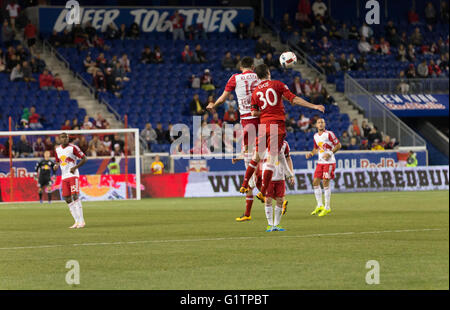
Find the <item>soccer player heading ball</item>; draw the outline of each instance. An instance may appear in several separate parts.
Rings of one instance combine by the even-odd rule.
[[[60,137],[62,144],[55,148],[56,167],[61,167],[62,181],[62,195],[68,205],[75,222],[70,228],[83,228],[85,225],[81,201],[79,198],[79,173],[78,168],[86,163],[87,159],[83,152],[82,152],[77,145],[69,144],[69,137],[66,133],[62,133]],[[77,165],[77,160],[82,160],[78,163]]]
[[[314,136],[314,149],[306,155],[307,160],[317,153],[319,158],[314,175],[313,185],[315,196],[317,201],[317,205],[315,209],[310,215],[314,215],[323,216],[331,212],[330,204],[331,190],[329,185],[330,179],[334,179],[334,174],[336,166],[336,162],[334,154],[341,148],[341,145],[333,132],[325,129],[325,119],[321,118],[316,121],[316,127],[318,131]],[[320,185],[321,180],[323,184],[325,196],[325,207],[322,202],[322,191]]]
[[[35,170],[38,174],[39,194],[40,203],[43,203],[42,197],[43,195],[43,191],[47,189],[48,197],[48,201],[50,204],[52,199],[50,190],[51,186],[51,177],[52,171],[56,171],[57,167],[54,162],[50,158],[50,154],[49,150],[44,152],[44,157],[36,166]]]
[[[267,157],[267,164],[263,174],[263,182],[261,190],[262,197],[266,197],[266,192],[273,175],[275,162],[282,147],[286,136],[285,119],[285,112],[283,103],[283,99],[287,100],[293,105],[301,106],[317,110],[324,112],[325,109],[323,105],[314,105],[294,95],[284,83],[276,80],[271,80],[269,68],[264,64],[256,67],[255,72],[260,80],[260,84],[254,89],[251,100],[252,106],[252,115],[260,117],[260,124],[266,126],[265,130],[259,129],[258,143],[252,159],[248,166],[240,192],[245,193],[250,190],[248,183],[254,172],[257,165],[261,158],[260,154],[263,154],[266,149],[268,150]],[[265,149],[260,149],[261,142],[265,143]]]

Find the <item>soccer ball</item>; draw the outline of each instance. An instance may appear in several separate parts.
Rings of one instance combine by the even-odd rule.
[[[290,68],[296,64],[297,62],[297,58],[295,54],[295,53],[289,51],[287,52],[282,53],[279,59],[281,66],[286,69],[289,68]]]

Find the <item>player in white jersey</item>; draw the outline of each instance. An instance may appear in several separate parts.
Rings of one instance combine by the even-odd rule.
[[[267,189],[267,194],[265,198],[265,212],[268,223],[266,231],[268,232],[277,231],[284,231],[285,229],[281,228],[280,223],[281,219],[281,215],[286,213],[288,200],[285,200],[285,178],[287,175],[288,181],[292,186],[294,183],[294,177],[292,160],[290,156],[290,151],[289,144],[285,141],[284,141],[276,162],[274,172],[270,183]],[[272,199],[276,200],[275,213],[272,205]],[[263,165],[263,171],[265,170],[266,162]],[[260,201],[264,201],[264,199],[260,197]],[[261,175],[261,184],[262,182],[262,173]],[[266,155],[267,157],[267,150]]]
[[[325,129],[325,120],[321,118],[316,121],[316,127],[318,131],[314,136],[314,149],[306,155],[307,160],[316,154],[318,154],[318,162],[315,170],[313,184],[317,205],[315,209],[310,215],[314,215],[323,216],[331,212],[330,203],[331,193],[331,189],[329,184],[331,179],[334,179],[334,174],[336,166],[336,162],[334,154],[341,148],[341,144],[333,132]],[[322,191],[320,185],[321,180],[323,184],[325,200],[325,207],[322,202]]]
[[[78,168],[85,164],[87,160],[87,158],[77,145],[69,144],[69,136],[65,133],[61,133],[60,138],[62,143],[55,150],[56,165],[61,168],[62,188],[62,195],[68,205],[75,222],[70,228],[83,228],[85,225],[81,201],[79,198],[79,173]],[[78,164],[76,160],[80,160]]]
[[[207,106],[207,110],[211,112],[216,108],[224,103],[232,91],[235,91],[238,103],[241,125],[243,129],[243,155],[246,169],[253,153],[253,148],[256,144],[256,139],[258,131],[259,117],[251,115],[251,98],[254,88],[259,84],[259,80],[257,76],[253,71],[254,67],[253,62],[253,58],[249,57],[242,57],[240,69],[241,73],[232,75],[226,85],[223,94],[217,99],[215,103],[211,103]],[[250,214],[253,201],[253,194],[250,190],[246,196],[246,209],[244,213],[241,217],[235,219],[240,222],[251,220]]]

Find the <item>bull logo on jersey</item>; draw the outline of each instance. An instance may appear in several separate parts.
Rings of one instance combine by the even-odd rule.
[[[60,157],[61,165],[62,166],[63,166],[67,165],[66,158],[67,160],[67,156],[63,155]]]
[[[331,150],[331,149],[330,145],[323,142],[319,142],[318,145],[320,154],[321,153],[322,153],[326,151],[327,149],[330,150]]]
[[[318,144],[320,154],[321,153],[325,152],[324,147],[323,149],[324,143],[322,142],[319,142]]]

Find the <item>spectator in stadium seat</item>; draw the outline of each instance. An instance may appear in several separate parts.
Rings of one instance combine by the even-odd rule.
[[[321,95],[323,99],[323,104],[328,105],[337,105],[337,104],[333,96],[329,93],[325,87],[322,87],[321,91]]]
[[[302,96],[303,94],[301,81],[299,76],[296,76],[294,79],[294,81],[290,89],[294,94],[298,96]]]
[[[236,54],[236,55],[233,60],[235,65],[235,70],[237,70],[238,71],[241,66],[241,58],[240,54]]]
[[[118,32],[118,39],[124,40],[125,39],[128,37],[128,32],[126,28],[126,25],[125,24],[121,24],[119,29]]]
[[[306,32],[303,31],[301,37],[297,40],[295,44],[298,44],[299,48],[303,50],[304,52],[309,53],[313,52],[314,49],[311,43],[311,40],[307,37]],[[297,33],[299,32],[294,32]]]
[[[339,139],[340,144],[341,142],[342,148],[343,150],[347,150],[350,144],[350,138],[347,131],[344,131]]]
[[[419,16],[416,12],[413,5],[410,9],[408,12],[408,22],[412,25],[414,25],[418,23],[419,21]]]
[[[352,40],[358,40],[359,38],[359,33],[355,25],[353,25],[350,27],[349,34],[349,39]]]
[[[428,2],[426,5],[424,12],[426,24],[429,26],[436,24],[437,18],[437,13],[432,2]]]
[[[34,157],[43,157],[45,150],[45,146],[42,140],[42,137],[38,137],[35,142],[34,142],[32,147],[33,149],[33,153]]]
[[[145,45],[144,49],[141,54],[141,58],[140,59],[141,63],[148,64],[154,63],[155,61],[154,57],[155,58],[154,54],[151,50],[150,46],[146,45]]]
[[[379,45],[379,49],[382,55],[387,55],[391,54],[390,50],[390,46],[389,42],[387,42],[383,36],[382,38],[381,36]]]
[[[229,110],[230,107],[233,107],[236,111],[237,105],[237,101],[235,99],[233,94],[231,92],[226,99],[224,105],[224,107],[225,111]]]
[[[2,49],[0,49],[0,73],[5,71],[6,69],[6,62],[4,53]]]
[[[8,20],[5,19],[3,23],[2,32],[2,41],[5,46],[6,47],[7,47],[11,46],[13,41],[15,37],[15,33],[13,29],[10,25],[8,21]]]
[[[364,21],[360,29],[359,33],[361,37],[366,37],[364,38],[368,39],[373,36],[373,31]]]
[[[61,128],[61,130],[71,130],[71,128],[72,130],[71,121],[67,119],[64,124]]]
[[[95,127],[99,129],[106,129],[109,124],[106,119],[102,116],[100,112],[98,112],[95,121]]]
[[[310,19],[311,13],[312,13],[310,0],[299,0],[299,2],[297,8],[298,9],[297,20],[301,28],[308,28],[312,25],[311,18]]]
[[[372,48],[372,47],[369,42],[367,42],[366,38],[363,36],[362,35],[358,44],[358,51],[362,54],[366,54],[371,52]]]
[[[238,121],[238,114],[234,106],[230,105],[229,105],[224,115],[224,121],[231,124],[236,124]]]
[[[246,39],[247,37],[247,28],[243,22],[240,22],[238,25],[236,32],[237,37],[240,39]]]
[[[369,133],[370,133],[371,129],[371,128],[365,119],[364,121],[363,119],[361,126],[362,132],[362,136],[363,138],[367,138]]]
[[[93,129],[94,125],[93,124],[90,120],[89,116],[87,114],[84,118],[84,120],[82,126],[83,129]]]
[[[201,86],[201,82],[200,77],[199,77],[194,74],[193,74],[189,80],[189,84],[191,88],[196,89],[200,88]]]
[[[126,73],[124,69],[119,62],[117,62],[114,67],[113,70],[113,74],[115,77],[117,82],[122,83],[122,82],[126,82],[130,80],[126,75]]]
[[[361,148],[361,147],[358,143],[358,139],[355,137],[351,137],[350,140],[350,142],[347,148],[347,150],[360,150]]]
[[[267,53],[266,57],[264,61],[264,63],[268,66],[270,70],[279,70],[280,66],[278,59],[274,59],[272,53]]]
[[[96,34],[96,29],[93,27],[91,22],[89,21],[85,22],[84,31],[87,36],[89,40],[92,40],[93,38]]]
[[[449,9],[448,5],[446,1],[442,1],[441,3],[440,10],[440,21],[445,24],[448,24],[449,22]]]
[[[313,97],[319,95],[322,90],[322,84],[320,80],[320,78],[316,77],[314,81],[314,82],[311,87],[312,95]]]
[[[157,45],[155,45],[154,50],[155,57],[155,61],[158,65],[159,64],[164,62],[163,55],[161,51],[159,46]]]
[[[145,126],[144,130],[142,130],[140,136],[147,142],[148,148],[151,148],[151,144],[157,142],[157,136],[156,132],[152,127],[151,123],[147,123]]]
[[[200,44],[197,44],[194,51],[194,61],[197,63],[206,63],[207,61],[206,54],[203,50]]]
[[[36,109],[33,105],[30,109],[29,118],[29,127],[33,129],[39,129],[43,128],[43,127],[40,121],[41,120],[41,116],[36,112]]]
[[[294,117],[290,117],[286,119],[286,125],[287,131],[291,132],[295,132],[298,131],[297,123]]]
[[[115,24],[111,22],[110,25],[109,23],[105,32],[105,38],[109,40],[114,40],[119,38],[119,31]]]
[[[307,117],[302,113],[299,118],[298,122],[297,123],[297,127],[304,132],[308,132],[310,128],[310,119]]]
[[[102,50],[106,51],[110,49],[110,46],[106,45],[104,39],[97,35],[94,35],[93,39],[92,40],[93,47],[100,49],[98,50]]]
[[[423,41],[423,37],[420,31],[420,28],[418,27],[416,27],[411,35],[409,39],[412,44],[416,46],[418,46],[422,45]]]
[[[104,75],[102,71],[101,70],[97,70],[99,71],[96,71],[96,75],[94,77],[94,85],[97,91],[102,92],[106,92],[106,80]]]
[[[190,104],[190,108],[192,116],[193,115],[202,115],[205,113],[205,109],[206,105],[202,104],[202,103],[199,98],[199,95],[197,94],[196,93],[193,97],[193,99]]]
[[[409,43],[407,53],[407,57],[408,61],[413,62],[415,62],[416,58],[415,53],[415,49],[413,45]]]
[[[304,50],[304,49],[300,43],[301,39],[300,35],[298,31],[294,31],[289,35],[288,39],[289,43],[293,44],[294,45],[299,45],[300,48]],[[306,35],[303,31],[302,34],[305,34],[306,37]]]
[[[433,59],[431,59],[429,64],[428,67],[429,76],[434,77],[440,77],[442,73],[442,72],[439,66],[437,65],[436,64]]]
[[[32,75],[32,70],[27,61],[24,61],[22,65],[23,78],[25,82],[29,83],[30,82],[35,82],[36,80]]]
[[[59,74],[55,74],[55,76],[53,82],[53,87],[59,91],[65,90],[64,89],[64,85],[62,80],[61,79]]]
[[[374,151],[381,151],[385,150],[383,146],[380,144],[380,140],[379,139],[375,139],[371,145],[371,150]]]
[[[382,136],[380,132],[378,132],[378,128],[375,126],[373,126],[367,137],[368,141],[368,145],[371,146],[375,140],[382,141]]]
[[[385,134],[383,141],[381,143],[381,147],[382,145],[385,150],[391,150],[395,148],[398,144],[395,140],[396,139],[391,139],[390,136],[386,135]]]
[[[80,127],[80,125],[77,118],[74,118],[72,121],[72,128],[70,129],[75,130],[75,127],[77,127],[79,131]]]
[[[33,149],[31,145],[28,141],[26,136],[21,134],[20,139],[18,142],[15,146],[15,152],[18,156],[22,158],[25,157],[29,157],[33,155]]]
[[[131,24],[129,31],[129,37],[132,39],[139,39],[140,34],[140,30],[138,24],[135,22]]]
[[[184,63],[193,63],[194,61],[194,57],[193,53],[190,49],[189,45],[185,45],[184,49],[181,55]]]
[[[348,135],[351,137],[357,137],[358,139],[361,137],[362,137],[363,132],[361,128],[358,123],[358,121],[356,118],[352,120],[352,124],[349,125],[348,130]]]
[[[396,60],[402,62],[406,62],[407,60],[407,52],[403,44],[399,44],[401,45],[398,47]]]
[[[332,44],[329,41],[327,37],[328,36],[323,36],[321,40],[318,44],[319,48],[321,49],[323,53],[327,53],[328,51],[328,50],[332,48]]]
[[[173,40],[177,40],[179,39],[183,41],[185,40],[184,27],[184,16],[180,15],[178,11],[175,11],[174,15],[170,17],[171,22],[172,24],[172,28]]]
[[[358,62],[356,58],[355,58],[353,53],[352,52],[349,56],[349,58],[347,60],[348,66],[350,70],[357,70],[358,68]]]
[[[262,64],[264,64],[264,60],[261,56],[261,53],[256,53],[254,60],[254,66],[256,67]]]
[[[267,48],[267,44],[266,46],[265,42],[261,36],[257,41],[255,45],[255,54],[259,54],[257,53],[264,55],[268,52]]]
[[[429,75],[429,69],[426,60],[424,59],[417,67],[417,72],[420,78],[427,78]]]
[[[438,63],[440,70],[444,72],[448,72],[449,70],[449,54],[448,52],[444,54],[442,54],[441,53],[440,58],[437,62],[437,65]]]
[[[120,92],[119,94],[120,87],[117,83],[116,77],[113,73],[112,68],[108,67],[106,70],[105,75],[106,88],[109,92],[113,93],[116,97],[120,97]]]
[[[88,54],[84,60],[83,63],[83,65],[87,73],[94,75],[95,75],[95,71],[98,69],[95,60],[94,62],[90,54]]]
[[[43,73],[39,76],[39,85],[42,90],[45,90],[54,89],[53,82],[54,78],[53,77],[48,71],[47,69],[44,69]]]
[[[406,76],[404,70],[401,70],[398,77],[400,80],[399,84],[397,86],[397,90],[402,94],[408,94],[410,87],[411,86],[407,83]]]
[[[158,122],[155,130],[157,137],[156,135],[156,139],[159,144],[163,144],[168,142],[167,140],[166,142],[166,137],[165,130],[163,128],[162,123]]]
[[[163,174],[164,170],[164,164],[161,162],[160,157],[159,155],[156,155],[154,160],[151,165],[151,168],[152,174],[158,175]]]
[[[27,24],[24,29],[24,37],[25,37],[27,41],[27,45],[30,50],[34,51],[34,46],[36,42],[37,29],[35,25],[32,24],[30,20],[28,20]]]
[[[99,138],[98,135],[93,135],[92,139],[90,140],[88,144],[88,147],[91,151],[94,150],[96,151],[97,154],[97,150],[99,150],[101,143],[102,143]]]
[[[130,61],[126,53],[123,53],[120,59],[118,60],[122,67],[126,73],[131,72],[131,70]]]
[[[346,23],[343,23],[341,27],[337,32],[337,34],[338,38],[344,40],[348,40],[349,38],[350,31],[349,30]]]
[[[342,53],[338,61],[340,67],[343,72],[348,71],[350,67],[347,59],[345,53]]]
[[[309,80],[310,79],[306,79],[303,85],[303,93],[305,97],[309,100],[311,98],[312,92],[312,86]]]
[[[391,30],[391,34],[388,38],[388,42],[389,42],[391,46],[396,47],[397,47],[401,44],[402,44],[400,36],[398,34],[396,29],[395,28]]]
[[[10,77],[10,81],[16,82],[17,81],[23,81],[23,75],[22,68],[20,64],[17,64],[13,69],[11,72]]]
[[[201,79],[201,88],[206,91],[209,92],[211,92],[215,90],[215,88],[211,74],[209,69],[206,69],[205,68],[204,73]]]

